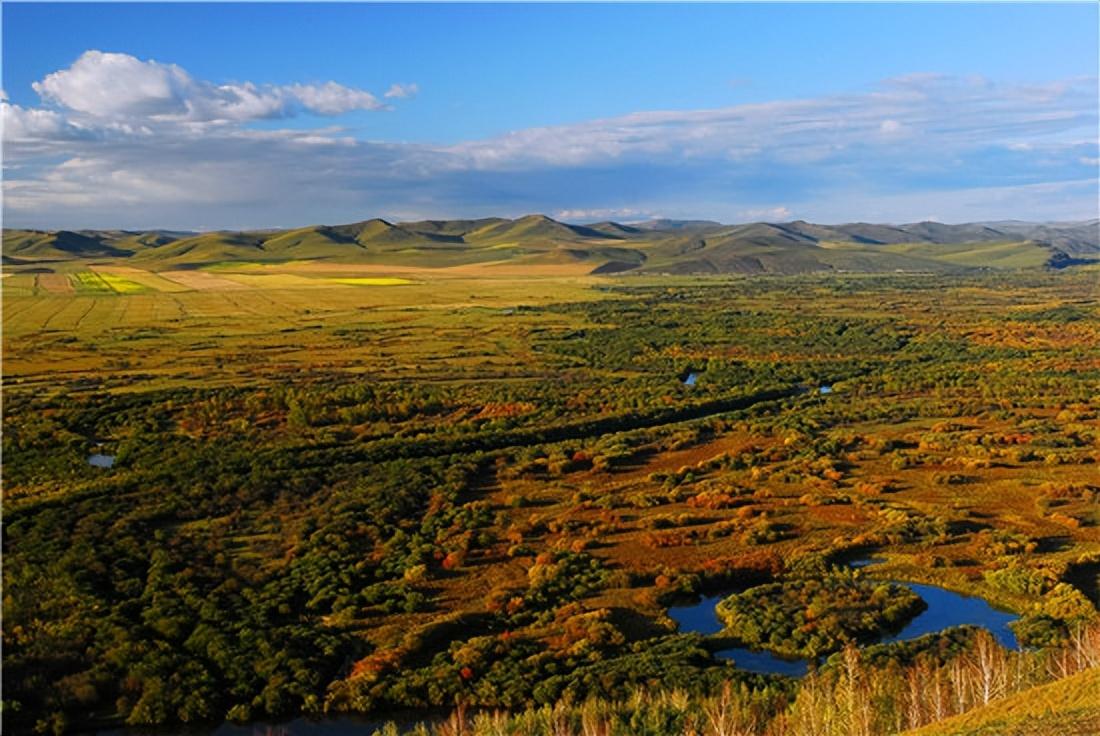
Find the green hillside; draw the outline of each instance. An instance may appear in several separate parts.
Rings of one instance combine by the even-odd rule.
[[[186,266],[210,264],[227,261],[242,261],[265,260],[260,238],[239,233],[216,232],[203,234],[174,241],[156,248],[148,249],[138,253],[130,259],[134,264],[157,270]]]
[[[1033,242],[1002,242],[980,242],[949,244],[911,243],[895,244],[881,247],[883,251],[908,256],[927,259],[969,267],[1008,269],[1039,268],[1046,264],[1051,258],[1051,251]]]
[[[355,254],[363,250],[362,244],[335,231],[334,229],[322,226],[313,226],[284,232],[263,241],[262,248],[269,257],[280,256],[295,260],[324,259],[346,257],[350,254]]]
[[[124,263],[154,270],[201,266],[225,262],[268,262],[323,260],[336,263],[441,268],[486,263],[590,265],[591,273],[750,274],[787,274],[821,272],[957,272],[974,269],[1022,269],[1086,267],[1100,259],[1100,242],[1094,222],[1033,225],[1011,221],[998,230],[997,223],[952,225],[930,222],[901,225],[858,223],[823,225],[803,221],[722,225],[708,221],[658,220],[630,225],[607,221],[588,225],[567,224],[536,213],[515,219],[495,218],[420,221],[397,223],[378,218],[340,225],[316,225],[286,230],[204,233],[4,230],[3,262],[14,270],[89,258]],[[1053,243],[1067,244],[1065,251]]]
[[[105,239],[71,231],[59,231],[47,232],[31,230],[4,230],[3,254],[10,258],[32,261],[41,260],[65,260],[75,258],[108,257],[127,257],[130,253],[109,243]]]

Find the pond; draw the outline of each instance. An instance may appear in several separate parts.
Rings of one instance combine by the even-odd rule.
[[[909,583],[902,581],[889,581],[909,588],[918,594],[927,604],[927,608],[915,617],[898,633],[880,640],[885,643],[908,640],[956,626],[967,625],[981,626],[990,631],[1004,647],[1018,650],[1019,645],[1009,625],[1019,617],[1014,614],[996,609],[983,599],[958,593],[933,585]],[[725,648],[715,652],[716,657],[733,661],[740,668],[753,672],[797,676],[805,674],[808,668],[808,661],[785,659],[768,652],[741,648]],[[731,592],[706,597],[691,605],[669,607],[669,616],[676,621],[681,632],[695,632],[708,637],[718,633],[724,628],[716,613],[716,605]],[[861,559],[848,563],[854,567],[864,567],[881,562],[876,559]]]
[[[714,653],[717,658],[734,661],[739,667],[748,671],[799,677],[805,674],[808,668],[808,662],[798,659],[786,659],[766,651],[735,647],[722,649]],[[724,628],[716,613],[716,605],[729,594],[728,592],[706,597],[695,604],[684,606],[674,606],[669,609],[669,615],[676,621],[681,632],[694,632],[707,636],[717,634]]]
[[[95,467],[104,468],[111,468],[113,465],[115,460],[115,456],[96,453],[90,455],[87,459],[88,464]]]

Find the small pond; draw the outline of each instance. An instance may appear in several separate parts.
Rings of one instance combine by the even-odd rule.
[[[115,456],[96,453],[90,455],[87,459],[88,464],[95,467],[104,468],[111,468],[113,465],[115,460]]]
[[[722,649],[714,653],[717,658],[731,660],[739,667],[748,671],[795,676],[802,676],[807,672],[808,662],[798,659],[786,659],[766,651],[735,647]],[[716,606],[728,593],[704,597],[700,602],[692,605],[670,607],[669,614],[677,623],[681,632],[694,632],[707,636],[719,633],[724,628],[716,613]]]
[[[1009,624],[1018,619],[1017,615],[996,609],[983,599],[954,592],[937,586],[896,581],[889,581],[910,588],[926,602],[927,608],[915,617],[897,634],[883,638],[884,643],[908,640],[956,626],[975,625],[988,629],[1004,647],[1015,649],[1020,647]],[[738,648],[727,648],[715,652],[715,657],[731,660],[740,668],[754,672],[798,676],[805,674],[808,668],[808,661],[784,659],[768,652]],[[692,605],[670,607],[669,616],[678,623],[680,632],[694,632],[707,636],[719,633],[723,627],[714,608],[729,592],[706,597]],[[865,567],[882,561],[875,559],[859,559],[848,564],[854,567]]]

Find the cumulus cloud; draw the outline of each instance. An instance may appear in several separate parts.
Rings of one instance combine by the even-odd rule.
[[[395,83],[385,92],[384,97],[389,98],[410,98],[416,96],[419,92],[419,86],[415,83],[401,84],[403,83]]]
[[[25,141],[43,138],[58,138],[66,132],[66,121],[57,113],[49,110],[37,109],[30,109],[8,103],[5,96],[4,101],[0,101],[0,112],[2,116],[4,141]]]
[[[32,86],[43,100],[77,114],[99,119],[197,123],[230,121],[234,122],[287,117],[303,112],[325,115],[337,115],[356,110],[375,110],[384,106],[375,96],[364,90],[344,86],[331,81],[320,85],[258,85],[250,82],[218,84],[195,78],[178,65],[138,59],[132,55],[91,50],[86,52],[69,67],[50,74]]]
[[[198,220],[213,227],[270,226],[349,221],[373,215],[409,218],[522,214],[541,210],[569,220],[641,219],[660,211],[664,217],[782,221],[795,216],[833,222],[851,219],[908,220],[933,211],[947,219],[998,219],[1006,216],[1063,219],[1096,216],[1097,98],[1095,80],[1066,80],[1023,86],[1000,85],[982,79],[916,75],[890,80],[867,92],[686,111],[648,111],[567,125],[532,128],[446,146],[366,141],[331,126],[289,130],[252,129],[247,122],[308,112],[325,116],[383,105],[371,93],[334,83],[272,86],[249,83],[218,84],[197,79],[176,65],[90,51],[70,67],[48,76],[34,87],[49,105],[32,109],[3,102],[5,152],[4,215],[10,224],[79,227],[193,227]],[[415,85],[399,83],[382,96],[394,99],[415,94]]]

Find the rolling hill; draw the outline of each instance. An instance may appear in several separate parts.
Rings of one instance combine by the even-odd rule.
[[[3,238],[3,254],[6,258],[31,261],[65,260],[75,258],[100,258],[125,257],[132,254],[105,238],[76,232],[62,230],[49,232],[4,229]]]
[[[986,706],[916,730],[906,731],[904,736],[1093,736],[1100,731],[1100,669],[1092,668],[1067,678],[1035,687],[1010,697],[994,701]]]
[[[192,233],[169,232],[4,230],[3,259],[8,269],[49,269],[72,261],[127,262],[154,271],[230,263],[320,260],[336,263],[442,267],[503,262],[511,265],[568,263],[592,273],[745,274],[782,274],[816,272],[960,272],[975,269],[1063,268],[1100,261],[1100,222],[1030,223],[1015,221],[950,225],[934,222],[894,225],[866,223],[823,225],[803,221],[725,225],[710,221],[656,220],[628,225],[609,221],[585,225],[568,224],[536,213],[515,219],[496,218],[436,220],[395,223],[376,218],[342,225],[314,225],[286,230]]]

